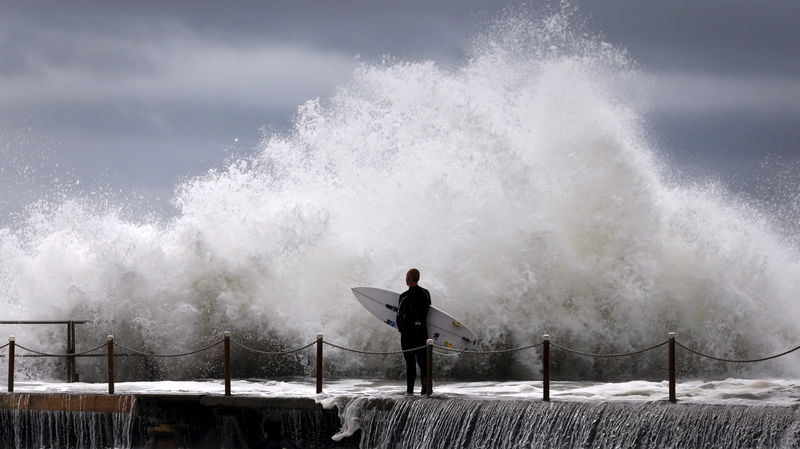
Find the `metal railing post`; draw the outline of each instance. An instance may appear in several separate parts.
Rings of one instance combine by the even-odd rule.
[[[425,387],[427,396],[431,396],[432,392],[432,378],[433,350],[432,352],[434,342],[433,339],[427,339],[426,344],[426,383]]]
[[[67,347],[66,354],[74,354],[76,345],[75,338],[75,321],[67,321]],[[73,356],[67,356],[67,382],[72,383],[77,381],[76,376],[76,358]]]
[[[323,383],[323,334],[317,334],[316,337],[316,393],[318,394],[322,393],[323,389],[322,387]]]
[[[676,382],[675,337],[675,332],[670,332],[669,335],[668,352],[669,390],[669,402],[676,403]]]
[[[115,391],[114,366],[114,339],[113,335],[107,335],[107,371],[108,393],[109,394],[113,395]]]
[[[231,396],[231,369],[230,346],[230,338],[231,334],[228,330],[223,333],[224,341],[224,378],[225,396]]]
[[[13,394],[14,388],[14,376],[15,342],[15,336],[11,335],[13,336],[9,336],[9,344],[8,348],[9,350],[8,373],[8,392]]]
[[[550,334],[544,334],[543,337],[542,365],[543,385],[543,401],[550,401]]]

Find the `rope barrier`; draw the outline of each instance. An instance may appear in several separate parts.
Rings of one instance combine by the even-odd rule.
[[[195,350],[183,353],[175,354],[161,354],[149,353],[141,351],[128,347],[116,342],[113,343],[114,345],[132,353],[137,354],[142,356],[158,358],[169,358],[178,357],[196,354],[207,350],[215,347],[223,343],[225,341],[221,339],[205,347]]]
[[[17,344],[16,347],[18,348],[37,355],[45,357],[71,357],[83,355],[91,353],[98,350],[106,347],[105,343],[93,348],[85,351],[68,354],[59,354],[47,353],[28,348],[24,346]]]
[[[699,356],[722,362],[737,363],[752,363],[770,360],[783,356],[800,349],[800,346],[793,348],[782,353],[766,357],[754,359],[729,359],[717,357],[702,353],[696,350],[690,348],[676,341],[676,345],[677,345],[690,352]]]
[[[234,339],[231,339],[231,342],[240,347],[251,352],[267,355],[285,355],[295,353],[308,348],[316,344],[316,340],[304,346],[289,350],[283,351],[267,351],[261,350],[245,345],[245,344]]]
[[[661,343],[642,349],[625,353],[592,353],[575,350],[558,344],[553,342],[550,343],[557,348],[562,349],[575,354],[597,358],[612,358],[638,355],[660,347],[665,345],[669,343],[668,340]]]
[[[514,348],[498,350],[468,350],[470,349],[462,350],[456,349],[443,346],[435,345],[435,348],[438,349],[453,352],[460,354],[495,354],[515,352],[533,348],[543,345],[543,341],[535,344]]]
[[[355,353],[363,354],[368,355],[390,355],[401,354],[407,352],[411,352],[426,348],[427,345],[409,349],[397,351],[367,351],[354,349],[341,346],[323,340],[323,344],[339,349]]]

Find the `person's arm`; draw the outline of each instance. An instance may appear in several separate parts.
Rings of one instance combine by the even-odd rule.
[[[402,327],[403,323],[401,323],[401,311],[404,305],[404,300],[406,299],[402,294],[399,300],[398,305],[395,322],[397,330],[402,333]]]

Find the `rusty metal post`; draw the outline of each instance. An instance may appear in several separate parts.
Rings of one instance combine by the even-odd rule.
[[[231,333],[229,331],[225,331],[223,335],[224,337],[224,378],[225,396],[231,396],[231,369],[230,346],[230,337]]]
[[[317,334],[316,337],[316,394],[322,393],[323,377],[323,334]]]
[[[550,334],[544,334],[543,337],[542,365],[543,385],[543,401],[550,401]]]
[[[9,343],[8,347],[9,351],[8,374],[8,392],[13,394],[14,388],[14,376],[15,342],[15,336],[11,335],[13,336],[9,336]]]
[[[432,378],[433,350],[432,352],[434,342],[433,339],[427,339],[426,344],[426,384],[424,387],[426,391],[426,396],[431,396],[432,392]]]
[[[113,335],[107,335],[107,372],[108,390],[108,394],[113,395],[115,390],[114,367],[114,339]]]
[[[676,403],[676,371],[675,348],[675,332],[669,332],[668,355],[669,387],[669,402]]]

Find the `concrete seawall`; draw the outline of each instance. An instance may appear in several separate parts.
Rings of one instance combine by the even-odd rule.
[[[618,447],[649,449],[655,447],[696,447],[734,449],[800,447],[800,408],[784,392],[780,403],[755,399],[752,388],[740,392],[740,382],[728,381],[718,394],[739,392],[722,404],[709,401],[669,403],[665,398],[654,400],[610,400],[573,397],[545,402],[535,398],[538,394],[502,396],[502,387],[517,392],[524,385],[511,382],[499,385],[443,384],[432,397],[405,397],[396,384],[331,381],[328,393],[315,395],[313,386],[272,381],[243,382],[236,385],[238,394],[228,397],[216,393],[220,388],[217,382],[128,384],[118,396],[97,392],[102,385],[27,384],[28,393],[0,394],[0,449],[53,448],[97,449],[108,448],[252,448],[261,437],[261,423],[267,418],[280,420],[283,433],[303,448],[375,448],[498,449],[570,447],[599,448]],[[74,388],[82,391],[32,392],[33,388]],[[642,383],[625,385],[632,395],[642,393]],[[604,393],[619,391],[620,385],[601,387]],[[586,392],[568,383],[563,391]],[[769,383],[765,389],[785,388],[783,383]]]
[[[262,438],[261,423],[266,417],[279,418],[285,435],[305,448],[358,448],[358,434],[337,443],[330,438],[341,428],[336,409],[324,409],[311,398],[268,398],[239,396],[131,394],[116,395],[82,394],[7,393],[0,395],[0,448],[65,447],[87,448],[120,447],[138,448],[145,447],[174,448],[188,446],[195,448],[250,448]]]

